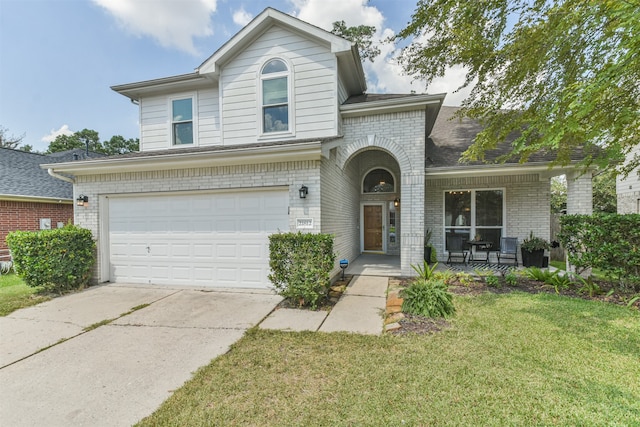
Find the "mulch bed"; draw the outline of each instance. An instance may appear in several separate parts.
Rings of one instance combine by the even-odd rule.
[[[601,290],[601,294],[590,296],[584,292],[580,292],[576,286],[556,291],[555,287],[531,279],[520,277],[517,286],[509,286],[501,280],[501,287],[490,287],[481,279],[468,283],[455,282],[449,285],[449,291],[455,295],[468,296],[476,296],[487,292],[499,294],[504,294],[518,291],[535,294],[542,293],[557,294],[570,297],[616,304],[627,307],[628,302],[637,294],[631,293],[625,294],[615,291],[609,295],[609,291],[614,288],[612,283],[598,281],[597,283]],[[434,319],[404,313],[404,318],[399,320],[400,328],[386,332],[392,335],[421,334],[420,335],[436,333],[451,326],[445,319]],[[408,286],[410,280],[403,277],[400,281],[400,286]],[[640,299],[631,305],[640,311]]]

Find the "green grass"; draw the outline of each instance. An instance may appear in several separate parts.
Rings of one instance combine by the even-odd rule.
[[[141,422],[142,426],[210,425],[381,425],[486,426],[525,425],[640,426],[640,316],[639,312],[608,304],[543,294],[534,295],[516,292],[509,294],[486,294],[475,297],[455,297],[457,312],[450,328],[436,334],[423,336],[381,337],[344,334],[297,333],[251,330],[226,354],[199,371],[152,415]]]
[[[34,305],[48,300],[50,297],[42,295],[38,295],[38,290],[27,286],[16,274],[4,274],[0,276],[0,316],[5,316],[18,309]]]

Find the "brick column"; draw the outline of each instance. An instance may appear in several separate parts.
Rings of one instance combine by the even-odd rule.
[[[423,170],[402,172],[401,227],[401,270],[403,275],[408,276],[416,275],[411,266],[411,264],[422,265],[424,253],[424,219],[425,197],[425,178]]]
[[[567,214],[584,214],[589,215],[593,213],[592,184],[592,172],[588,171],[583,174],[580,171],[574,170],[566,174],[567,182]]]
[[[584,173],[576,170],[566,173],[567,185],[567,214],[579,214],[590,215],[593,213],[592,180],[592,172],[588,171]],[[575,272],[575,267],[569,263],[567,257],[566,266],[568,271]],[[589,276],[591,273],[590,269],[584,272],[583,276]]]

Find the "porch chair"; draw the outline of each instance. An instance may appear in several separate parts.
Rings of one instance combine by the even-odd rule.
[[[501,259],[513,260],[514,266],[518,267],[518,255],[517,257],[518,239],[515,237],[502,237],[500,241],[500,248],[498,252],[497,251],[498,267],[499,267],[501,263]]]
[[[452,264],[452,258],[462,258],[462,263],[466,264],[466,260],[469,250],[465,249],[466,243],[464,238],[460,236],[452,235],[448,235],[446,239],[448,254],[447,264]]]

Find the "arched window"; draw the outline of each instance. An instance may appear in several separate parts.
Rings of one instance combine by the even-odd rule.
[[[388,171],[384,169],[374,169],[367,174],[363,182],[363,193],[393,193],[395,190],[394,179],[392,174]]]
[[[262,95],[262,120],[264,133],[281,132],[289,131],[289,70],[285,62],[279,59],[270,59],[263,67],[260,75]]]

